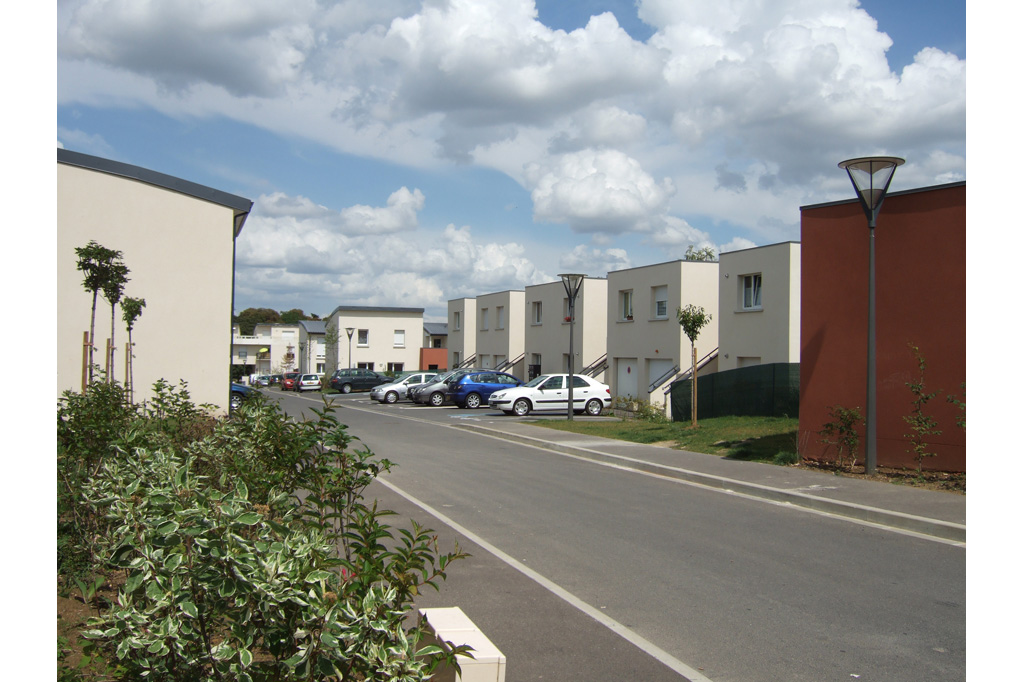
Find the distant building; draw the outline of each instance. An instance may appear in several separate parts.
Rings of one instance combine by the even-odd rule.
[[[419,369],[430,370],[445,370],[449,367],[447,346],[448,334],[448,323],[423,323],[423,343],[421,348]]]
[[[363,368],[381,372],[399,372],[411,369],[419,369],[420,353],[420,344],[423,337],[423,308],[356,306],[339,306],[325,318],[326,360],[325,373],[329,375],[337,369],[352,368]],[[332,329],[337,341],[332,343]]]
[[[525,296],[523,291],[511,290],[481,295],[476,298],[476,347],[477,361],[475,365],[484,368],[492,368],[515,375],[521,380],[526,377],[524,346]]]
[[[175,385],[183,378],[195,404],[210,403],[226,408],[229,400],[232,351],[233,271],[235,241],[251,209],[251,200],[143,168],[58,148],[57,153],[57,391],[82,390],[83,332],[89,332],[92,294],[84,289],[75,251],[92,240],[109,249],[120,251],[131,274],[123,295],[145,299],[146,305],[133,330],[135,396],[138,401],[149,397],[152,384],[162,378]],[[110,336],[110,307],[101,296],[97,304],[95,362],[104,365],[106,339]],[[124,382],[127,335],[120,309],[116,310],[114,379]]]
[[[966,471],[966,437],[955,421],[963,414],[946,396],[961,396],[966,378],[966,183],[961,182],[888,194],[875,227],[876,266],[877,462],[880,466],[917,467],[907,435],[911,429],[903,418],[911,414],[913,396],[906,383],[918,379],[918,366],[909,345],[916,345],[927,364],[925,375],[926,391],[939,391],[924,411],[935,418],[942,433],[928,438],[929,450],[938,456],[924,459],[924,469]],[[801,457],[829,458],[819,434],[833,406],[866,410],[866,386],[868,258],[868,226],[857,199],[801,207],[801,338],[799,450]]]
[[[448,368],[455,368],[463,365],[472,366],[477,366],[476,343],[476,298],[461,298],[448,301]]]

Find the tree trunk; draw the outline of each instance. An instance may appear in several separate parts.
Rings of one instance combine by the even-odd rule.
[[[93,376],[93,363],[94,359],[93,354],[95,347],[95,323],[96,309],[98,294],[98,289],[93,291],[93,298],[91,316],[89,340],[88,373],[88,381],[92,384]]]

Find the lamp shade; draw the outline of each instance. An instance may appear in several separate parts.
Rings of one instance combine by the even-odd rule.
[[[896,168],[906,162],[903,158],[888,156],[875,156],[850,159],[839,163],[839,167],[847,171],[864,210],[870,221],[874,220],[887,192]]]
[[[573,273],[571,274],[561,274],[559,275],[564,285],[567,296],[572,300],[577,296],[583,280],[587,276],[584,274],[579,274]]]

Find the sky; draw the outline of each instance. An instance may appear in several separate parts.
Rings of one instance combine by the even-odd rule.
[[[426,321],[445,321],[448,300],[554,281],[562,271],[602,277],[611,271],[679,259],[690,245],[728,251],[799,239],[799,206],[852,198],[852,186],[837,162],[856,156],[887,154],[907,158],[894,177],[893,191],[966,180],[966,3],[943,0],[721,0],[715,3],[681,0],[197,0],[57,0],[57,144],[63,148],[134,164],[253,199],[254,208],[237,243],[235,308],[266,307],[326,315],[339,305],[423,307]]]

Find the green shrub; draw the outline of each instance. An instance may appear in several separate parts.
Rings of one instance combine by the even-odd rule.
[[[829,413],[831,421],[825,423],[819,433],[822,443],[826,445],[825,453],[834,446],[835,450],[834,460],[837,466],[841,468],[845,466],[853,467],[856,461],[859,444],[859,435],[857,430],[863,420],[858,408],[845,408],[839,405],[831,407]],[[848,457],[849,463],[845,464]]]
[[[796,452],[790,451],[779,451],[774,457],[772,461],[774,464],[783,466],[797,464],[800,462],[800,457]]]
[[[613,408],[628,411],[634,419],[654,423],[666,423],[670,420],[665,416],[663,409],[653,405],[648,401],[628,397],[616,396],[613,402]]]
[[[392,464],[356,444],[327,405],[312,421],[291,422],[273,405],[257,400],[216,423],[203,439],[189,440],[206,415],[192,406],[185,393],[163,385],[146,408],[125,417],[108,435],[106,452],[96,446],[98,466],[82,478],[81,500],[99,526],[90,537],[95,553],[93,565],[107,572],[123,571],[126,579],[110,609],[89,620],[87,656],[103,656],[122,670],[124,679],[194,680],[349,679],[427,680],[433,667],[443,661],[457,669],[456,655],[469,650],[420,646],[421,631],[406,624],[416,594],[427,585],[436,588],[451,561],[467,555],[458,549],[442,554],[432,531],[413,523],[411,529],[394,529],[382,520],[392,513],[363,503],[364,488]],[[79,415],[67,419],[69,429],[88,420]]]

